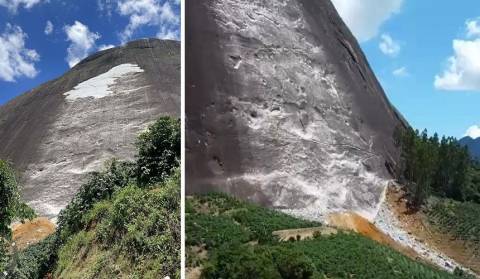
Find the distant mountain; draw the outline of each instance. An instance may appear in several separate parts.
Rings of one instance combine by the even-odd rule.
[[[474,139],[469,136],[467,136],[459,140],[459,143],[464,146],[467,146],[472,157],[476,159],[476,160],[480,160],[480,138],[478,138]]]

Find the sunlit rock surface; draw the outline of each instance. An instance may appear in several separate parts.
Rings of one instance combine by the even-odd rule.
[[[328,213],[339,211],[354,211],[371,220],[377,213],[392,171],[395,167],[398,154],[393,142],[394,128],[405,123],[388,101],[356,41],[338,15],[330,1],[290,0],[198,0],[190,2],[186,9],[186,116],[187,120],[186,157],[186,181],[187,193],[225,191],[238,197],[311,219],[324,219]]]
[[[46,83],[0,107],[0,158],[10,160],[19,174],[23,197],[41,216],[53,218],[67,205],[85,178],[85,173],[101,169],[105,161],[113,158],[126,159],[133,159],[135,152],[134,143],[137,135],[150,123],[160,116],[166,115],[180,117],[180,42],[151,39],[132,42],[125,46],[106,50],[93,55],[81,62],[60,78]]]

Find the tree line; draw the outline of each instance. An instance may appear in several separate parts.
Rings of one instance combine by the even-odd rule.
[[[397,175],[400,181],[406,184],[412,196],[411,203],[412,208],[418,208],[423,205],[428,197],[432,195],[451,199],[459,201],[470,201],[480,203],[480,165],[470,157],[467,147],[461,146],[455,138],[451,137],[445,137],[439,138],[437,132],[430,137],[426,129],[420,132],[411,128],[397,128],[394,137],[396,145],[401,149],[401,157],[400,164]]]

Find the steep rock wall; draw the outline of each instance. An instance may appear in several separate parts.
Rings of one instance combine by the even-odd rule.
[[[186,181],[187,193],[223,191],[242,198],[308,218],[321,219],[328,213],[347,210],[359,213],[371,220],[376,214],[392,170],[399,155],[392,138],[395,127],[407,125],[387,99],[358,44],[329,1],[285,0],[254,0],[250,1],[232,0],[191,0],[186,8]]]
[[[150,123],[160,116],[167,115],[179,118],[180,110],[180,43],[175,41],[162,41],[155,39],[145,39],[129,43],[124,46],[101,51],[85,59],[61,77],[46,83],[14,99],[0,108],[0,158],[10,160],[19,174],[23,197],[40,215],[53,218],[66,206],[85,178],[85,172],[101,170],[105,161],[115,158],[122,159],[134,159],[135,149],[134,143],[137,135]]]

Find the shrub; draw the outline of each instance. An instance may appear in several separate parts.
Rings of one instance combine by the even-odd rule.
[[[11,167],[7,162],[0,160],[0,272],[3,271],[8,260],[7,246],[11,238],[11,231],[10,224],[16,219],[32,219],[35,215],[34,211],[21,201],[14,173]]]
[[[277,269],[273,261],[273,257],[268,250],[255,251],[253,247],[241,245],[233,245],[235,246],[224,247],[224,249],[219,250],[212,261],[212,264],[206,266],[201,277],[209,279],[224,278],[230,278],[234,279],[239,278],[254,278],[277,279],[282,278]]]
[[[136,144],[138,151],[136,166],[137,177],[139,185],[147,185],[164,180],[179,164],[181,145],[181,141],[180,120],[168,117],[163,117],[148,128],[148,130],[139,136]]]
[[[56,236],[52,235],[38,243],[30,246],[14,255],[12,260],[7,268],[8,278],[17,279],[42,279],[44,274],[46,274],[50,269],[55,257]]]
[[[71,235],[84,228],[85,224],[83,220],[84,215],[98,202],[110,198],[114,192],[125,187],[132,181],[133,173],[133,167],[131,163],[121,162],[114,160],[107,163],[106,171],[100,172],[94,172],[90,174],[87,182],[83,185],[67,207],[61,211],[58,220],[58,227],[60,232],[60,236],[62,243]]]
[[[74,235],[64,244],[59,252],[58,267],[55,274],[58,275],[69,272],[77,263],[71,259],[80,252],[85,253],[84,257],[88,258],[89,254],[87,247],[95,246],[100,248],[91,253],[97,253],[89,259],[94,262],[96,267],[95,276],[111,276],[112,272],[127,272],[131,275],[138,274],[138,278],[162,278],[167,275],[179,277],[180,271],[180,172],[178,168],[166,181],[148,189],[142,188],[132,184],[115,192],[110,200],[97,203],[86,215],[84,222],[91,225],[88,231],[82,230]],[[104,263],[100,263],[94,258],[107,257]],[[114,262],[118,271],[110,270]],[[83,269],[92,270],[91,264]]]
[[[280,248],[275,251],[274,256],[276,266],[282,278],[297,279],[306,279],[311,278],[317,274],[316,268],[313,264],[312,260],[307,257],[302,253],[288,249]]]
[[[30,219],[34,217],[34,211],[21,201],[19,192],[13,170],[7,162],[0,160],[0,237],[9,239],[11,236],[11,229],[9,227],[15,218],[24,219]]]

